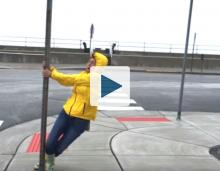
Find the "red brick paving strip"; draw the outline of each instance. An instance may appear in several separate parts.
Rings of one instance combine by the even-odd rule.
[[[32,137],[32,139],[27,149],[27,153],[33,153],[41,151],[40,150],[40,133],[35,133]],[[48,134],[46,134],[46,140],[48,138]]]

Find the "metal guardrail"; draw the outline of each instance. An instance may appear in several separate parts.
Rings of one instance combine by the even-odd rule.
[[[157,52],[178,53],[183,53],[184,49],[184,44],[159,43],[136,42],[111,41],[103,41],[93,40],[93,47],[96,48],[107,49],[112,48],[113,43],[114,44],[116,45],[114,49],[116,50],[125,51],[129,51],[150,52]],[[17,37],[4,36],[0,37],[0,45],[6,45],[23,46],[44,47],[45,43],[45,39],[44,38],[36,37]],[[69,48],[84,49],[84,45],[86,44],[88,49],[89,41],[90,40],[76,39],[75,39],[53,38],[51,40],[51,47],[62,48]],[[197,44],[194,48],[194,53],[197,54],[220,54],[220,45],[201,45]],[[189,44],[188,52],[192,54],[193,48],[193,44]]]

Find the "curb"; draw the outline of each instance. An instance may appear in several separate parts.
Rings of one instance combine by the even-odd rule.
[[[0,69],[13,69],[10,67],[1,67],[0,65]]]

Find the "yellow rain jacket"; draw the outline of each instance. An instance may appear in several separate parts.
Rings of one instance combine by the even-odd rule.
[[[96,106],[91,106],[90,103],[90,73],[85,71],[83,71],[78,74],[66,74],[59,72],[56,68],[52,67],[51,68],[51,78],[57,81],[62,85],[67,86],[73,86],[72,93],[72,94],[63,106],[63,108],[68,115],[88,120],[95,120],[96,116],[97,108]],[[106,66],[108,62],[108,61],[107,57],[100,53],[96,52],[93,55],[96,61],[96,66]]]

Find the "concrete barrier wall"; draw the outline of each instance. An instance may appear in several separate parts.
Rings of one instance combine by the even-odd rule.
[[[23,63],[41,63],[43,59],[44,54],[38,54],[20,53],[0,53],[0,62],[4,62]],[[50,62],[56,64],[82,64],[87,62],[89,57],[88,54],[80,53],[51,53]]]
[[[156,53],[150,52],[123,52],[115,51],[117,52],[113,55],[112,62],[113,65],[139,66],[157,67],[178,68],[182,67],[183,54]],[[41,63],[44,55],[44,48],[34,47],[20,47],[0,46],[0,62],[29,63]],[[54,64],[85,64],[89,58],[89,54],[83,52],[83,49],[72,49],[56,48],[52,48],[51,51],[51,55],[50,62]],[[193,60],[193,64],[191,58],[190,54],[187,60],[187,68],[190,68],[192,62],[194,68],[200,69],[201,68],[212,70],[220,69],[220,55],[203,55],[204,59],[205,60],[201,60],[201,54],[195,54]]]
[[[183,60],[183,56],[182,58],[178,57],[162,57],[152,56],[142,57],[120,56],[113,56],[112,63],[114,65],[118,65],[135,66],[139,66],[158,67],[177,68],[182,68]],[[193,58],[193,60],[190,59],[192,58],[188,58],[186,62],[186,67],[189,68],[190,68],[192,64],[193,68],[199,69],[203,68],[204,69],[214,70],[219,69],[220,71],[220,58],[218,59],[213,58],[201,60],[201,58]]]

